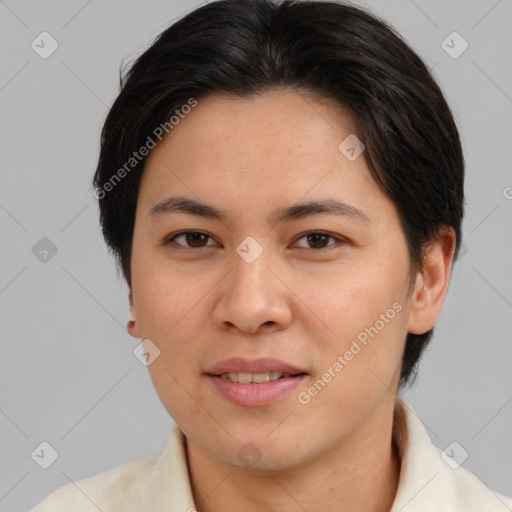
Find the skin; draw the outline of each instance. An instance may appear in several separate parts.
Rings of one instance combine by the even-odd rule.
[[[424,267],[416,274],[413,291],[409,293],[409,256],[397,208],[372,179],[363,155],[351,162],[338,149],[339,143],[356,130],[348,111],[330,100],[318,100],[284,87],[247,99],[221,94],[208,95],[152,150],[146,163],[137,204],[131,265],[132,277],[129,300],[134,325],[128,331],[137,339],[150,339],[162,352],[147,369],[164,406],[185,435],[194,498],[198,512],[222,510],[268,511],[389,511],[399,482],[400,463],[392,441],[393,404],[398,387],[402,355],[407,333],[424,333],[435,325],[447,292],[455,243],[453,228],[443,229],[427,250]],[[203,373],[213,363],[234,355],[249,358],[273,355],[308,371],[308,376],[298,389],[265,407],[248,407],[232,404],[217,392]],[[329,214],[319,214],[278,224],[266,222],[268,212],[306,200],[320,200],[329,197],[351,204],[364,212],[370,222]],[[397,301],[403,308],[308,404],[299,403],[298,394],[308,390],[349,348],[360,332],[371,326]],[[177,211],[152,221],[148,213],[155,204],[173,194],[212,204],[228,213],[226,223]],[[247,236],[253,237],[264,250],[256,260],[248,264],[235,250]],[[247,467],[236,454],[249,440],[262,456],[254,467]],[[199,231],[210,236],[195,242],[183,236],[165,246],[162,241],[181,230]],[[305,234],[321,231],[331,237],[309,240]]]

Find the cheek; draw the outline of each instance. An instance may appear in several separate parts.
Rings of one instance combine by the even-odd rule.
[[[198,356],[200,349],[199,345],[204,327],[202,323],[205,315],[198,314],[201,296],[205,293],[203,288],[182,278],[171,277],[155,272],[153,279],[148,280],[146,285],[140,289],[140,314],[142,335],[152,340],[160,350],[160,354],[148,368],[155,389],[168,413],[177,421],[189,421],[202,413],[197,402],[201,400],[198,387],[197,376],[200,371]]]
[[[316,275],[299,281],[301,285],[294,288],[296,293],[310,309],[308,314],[317,318],[318,327],[323,326],[323,331],[342,338],[352,335],[377,319],[396,299],[392,299],[393,293],[389,292],[390,288],[385,276],[377,272],[373,273],[369,269],[360,265],[343,268],[340,272],[331,272],[323,276]]]
[[[175,330],[175,326],[184,319],[195,303],[199,300],[198,293],[198,285],[192,281],[183,278],[176,272],[172,273],[158,265],[152,265],[150,269],[145,269],[144,275],[140,274],[137,288],[138,308],[141,326],[145,327],[146,335],[158,337],[169,335]]]
[[[160,401],[171,417],[180,425],[186,425],[188,422],[204,424],[206,419],[204,410],[201,406],[203,399],[190,376],[192,372],[188,365],[182,362],[178,365],[173,365],[168,352],[162,357],[158,358],[148,367],[154,388],[159,396]]]
[[[198,314],[201,296],[199,292],[206,293],[198,285],[174,278],[155,272],[153,276],[138,287],[137,292],[137,312],[141,338],[149,339],[159,348],[160,354],[148,368],[157,385],[173,389],[177,384],[168,373],[174,376],[181,382],[188,379],[198,364],[197,358],[200,335],[204,327],[202,323],[206,316]]]
[[[326,371],[338,361],[338,356],[342,356],[343,369],[339,374],[352,381],[364,379],[372,372],[388,381],[400,363],[406,332],[404,318],[406,311],[398,273],[380,271],[372,272],[360,266],[348,279],[348,273],[338,278],[333,276],[320,287],[317,281],[304,284],[307,288],[308,305],[315,314],[309,313],[312,322],[306,322],[310,329],[309,338],[316,341],[318,353],[322,354],[320,372]]]

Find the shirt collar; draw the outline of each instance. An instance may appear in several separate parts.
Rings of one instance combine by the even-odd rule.
[[[403,396],[397,395],[395,400],[393,426],[393,441],[397,447],[400,460],[400,476],[397,491],[391,512],[405,512],[419,506],[419,504],[431,503],[432,498],[429,487],[433,480],[439,476],[439,461],[433,457],[431,440],[424,426],[415,411]],[[443,496],[441,499],[446,507],[446,500]]]
[[[397,395],[395,401],[393,431],[393,439],[396,444],[401,460],[400,479],[391,512],[512,512],[512,500],[490,489],[469,470],[457,464],[433,444],[425,426],[414,409],[401,395]]]
[[[509,499],[489,489],[470,472],[463,468],[453,469],[442,459],[440,450],[433,445],[424,425],[412,407],[403,396],[397,395],[395,399],[393,423],[393,441],[397,448],[400,459],[400,475],[396,496],[390,512],[468,512],[479,511],[508,512],[512,510]],[[151,481],[150,501],[154,512],[195,512],[187,457],[185,437],[177,425],[173,425],[166,448],[157,458]]]

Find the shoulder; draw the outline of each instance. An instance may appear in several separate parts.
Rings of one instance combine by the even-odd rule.
[[[442,450],[433,444],[425,427],[413,408],[403,397],[399,396],[396,402],[393,435],[401,457],[401,474],[395,503],[392,512],[420,512],[436,510],[447,512],[512,512],[512,498],[507,497],[490,488],[468,469],[462,466],[465,460],[463,447],[456,443]]]
[[[158,456],[141,459],[118,466],[93,476],[63,485],[55,490],[28,512],[99,512],[120,512],[137,512],[153,510],[171,510],[185,511],[193,508],[193,498],[189,480],[186,454],[185,437],[176,423],[171,429],[165,448]]]
[[[512,498],[506,496],[490,488],[468,469],[460,466],[456,469],[441,466],[439,486],[448,486],[452,491],[454,503],[462,510],[469,512],[512,512]]]
[[[97,512],[99,507],[103,512],[108,512],[121,504],[125,505],[122,509],[127,512],[131,510],[144,510],[139,506],[144,504],[149,481],[156,464],[156,458],[146,458],[124,464],[95,475],[73,482],[64,485],[56,489],[28,512]]]

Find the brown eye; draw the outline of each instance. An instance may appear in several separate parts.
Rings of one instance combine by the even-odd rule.
[[[177,245],[186,247],[187,248],[198,248],[207,247],[208,245],[204,243],[212,237],[204,233],[192,231],[184,231],[179,233],[178,233],[170,238],[165,242],[166,245],[179,239],[181,239],[186,243],[177,243]]]
[[[303,247],[299,246],[299,249],[309,249],[319,251],[326,248],[332,246],[337,244],[335,243],[328,243],[329,239],[335,240],[341,243],[345,243],[343,240],[330,234],[321,232],[310,232],[300,236],[299,240],[305,239],[309,247]]]
[[[308,243],[313,244],[313,248],[317,249],[320,248],[324,248],[328,243],[329,236],[324,234],[318,233],[315,233],[307,235],[307,239]]]

